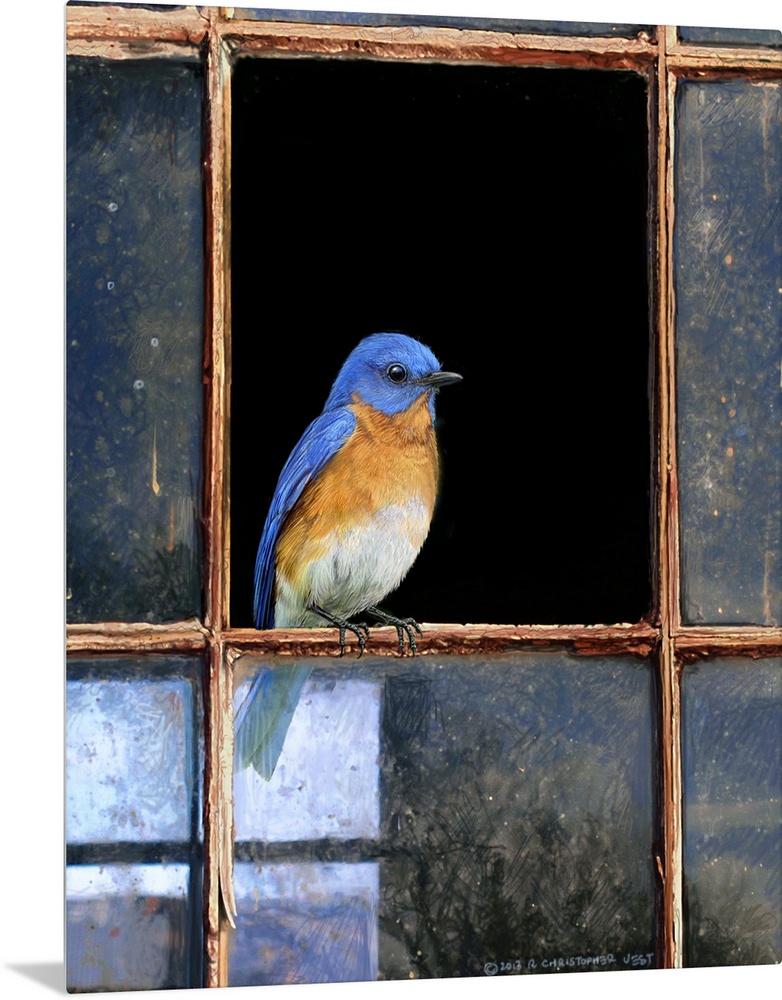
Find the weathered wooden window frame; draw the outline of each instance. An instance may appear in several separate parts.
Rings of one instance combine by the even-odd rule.
[[[229,403],[231,370],[230,259],[231,68],[237,55],[310,55],[439,62],[481,62],[513,66],[581,67],[633,70],[647,77],[650,145],[650,266],[654,352],[654,610],[649,620],[630,625],[565,626],[427,625],[421,655],[485,653],[544,644],[584,654],[628,653],[652,658],[657,668],[659,693],[660,850],[655,859],[658,875],[657,964],[670,968],[683,965],[682,850],[681,668],[685,663],[723,654],[757,658],[782,654],[782,628],[746,626],[684,626],[681,619],[674,336],[674,292],[672,259],[675,102],[677,82],[688,77],[782,79],[782,51],[680,44],[676,27],[658,27],[651,38],[642,31],[637,38],[548,36],[444,27],[355,26],[239,20],[230,8],[209,7],[161,10],[104,6],[67,8],[67,55],[114,59],[191,57],[201,59],[205,69],[205,164],[207,273],[204,366],[207,424],[205,450],[205,619],[160,626],[105,622],[67,626],[67,655],[131,653],[135,655],[190,652],[205,654],[206,758],[204,781],[204,904],[205,986],[227,985],[227,933],[234,907],[232,880],[232,664],[240,654],[335,655],[338,651],[334,630],[259,630],[231,628],[229,615],[230,503],[228,488]],[[373,653],[393,656],[397,649],[393,629],[373,630]]]

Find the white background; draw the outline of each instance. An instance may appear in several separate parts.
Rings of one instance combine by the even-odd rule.
[[[59,0],[15,0],[3,4],[2,63],[3,94],[1,303],[2,415],[2,604],[4,647],[2,699],[2,830],[0,911],[0,996],[11,998],[46,997],[63,991],[63,556],[63,100],[64,4]],[[638,997],[749,994],[755,999],[782,995],[781,966],[635,973],[632,978],[608,974],[460,980],[323,986],[249,988],[230,996],[322,1000],[375,997],[379,1000],[526,997],[553,1000],[563,997]],[[764,0],[651,2],[590,0],[487,0],[379,0],[319,2],[271,0],[266,7],[607,22],[782,28],[782,6]],[[145,995],[171,998],[171,992]],[[173,995],[196,996],[195,990]]]

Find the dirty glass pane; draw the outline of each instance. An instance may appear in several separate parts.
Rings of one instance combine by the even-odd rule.
[[[128,990],[200,985],[202,902],[201,789],[203,712],[200,689],[200,660],[181,657],[155,658],[105,658],[69,661],[66,688],[66,841],[67,979],[70,990]]]
[[[540,21],[499,18],[465,17],[443,14],[422,15],[270,9],[242,8],[231,8],[232,18],[240,20],[255,20],[350,25],[453,27],[464,29],[519,33],[633,38],[643,31],[651,38],[655,33],[655,25],[616,24],[589,22]]]
[[[276,863],[260,865],[242,861],[235,866],[235,888],[238,907],[242,915],[240,929],[233,935],[231,956],[231,985],[240,986],[275,983],[315,983],[373,981],[378,977],[378,932],[379,866],[377,862],[366,861],[355,863]]]
[[[679,473],[682,535],[683,617],[687,623],[738,623],[777,625],[782,621],[782,387],[780,383],[779,337],[782,326],[782,215],[779,210],[782,169],[782,90],[779,82],[681,81],[678,94],[675,255]]]
[[[630,658],[578,658],[547,651],[491,659],[422,657],[407,662],[372,659],[353,665],[323,659],[276,663],[245,656],[236,663],[237,770],[235,775],[238,920],[230,942],[229,981],[234,984],[425,978],[648,967],[653,963],[653,677],[647,663]],[[245,707],[248,694],[261,678],[270,709],[265,721]],[[278,754],[253,756],[256,741],[273,742],[277,723],[283,731]],[[275,680],[293,695],[284,711],[285,697],[275,698]]]
[[[88,843],[188,841],[193,834],[200,784],[199,745],[201,711],[196,660],[157,659],[81,661],[70,665],[66,691],[66,828],[68,843]]]
[[[688,966],[718,966],[780,963],[782,953],[782,657],[758,661],[728,658],[685,668],[683,676],[684,862],[686,912],[685,950]]]
[[[69,621],[134,620],[165,622],[200,614],[200,516],[202,412],[203,218],[201,171],[201,70],[197,63],[70,59],[67,80],[67,604]]]
[[[782,31],[776,30],[730,28],[720,27],[713,28],[705,27],[679,26],[678,33],[680,41],[686,43],[713,45],[723,45],[739,47],[782,47]]]
[[[92,991],[162,989],[201,985],[190,975],[188,955],[189,934],[188,897],[189,872],[186,865],[93,865],[69,867],[66,874],[66,950],[67,988],[71,991]]]
[[[252,767],[242,767],[234,777],[234,816],[237,840],[286,841],[313,840],[327,837],[335,839],[376,838],[380,831],[378,758],[380,737],[379,712],[382,684],[370,676],[365,679],[336,677],[326,688],[311,681],[303,690],[288,730],[284,755],[270,780],[266,780]],[[317,753],[313,753],[313,734],[318,734]]]

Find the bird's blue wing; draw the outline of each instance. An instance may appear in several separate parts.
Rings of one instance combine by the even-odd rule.
[[[234,753],[235,769],[240,770],[252,765],[256,772],[266,780],[270,780],[276,767],[289,727],[299,701],[301,690],[311,673],[311,667],[293,664],[275,667],[262,667],[255,677],[247,694],[237,713],[235,725],[236,732]]]
[[[254,586],[254,613],[256,628],[270,628],[275,626],[274,610],[275,549],[281,525],[307,485],[337,452],[354,430],[356,421],[353,412],[343,406],[323,413],[308,427],[283,467],[266,520],[256,559]],[[238,770],[251,765],[266,781],[270,780],[275,769],[303,686],[311,672],[311,667],[293,664],[282,667],[260,669],[236,717],[235,764]]]
[[[309,425],[283,467],[265,523],[256,558],[254,585],[254,615],[256,628],[269,628],[287,623],[275,623],[273,603],[275,568],[275,550],[280,528],[285,517],[295,504],[305,487],[339,450],[355,428],[356,417],[346,406],[324,412]]]

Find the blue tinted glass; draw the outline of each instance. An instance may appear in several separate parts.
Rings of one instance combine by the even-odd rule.
[[[163,989],[201,985],[190,974],[188,941],[192,919],[188,912],[199,900],[188,900],[190,871],[184,864],[124,865],[71,865],[66,872],[66,976],[68,990],[73,992]]]
[[[734,46],[739,47],[771,47],[778,48],[782,47],[782,31],[776,30],[729,28],[715,28],[691,26],[679,26],[678,31],[679,39],[685,43]]]
[[[264,693],[271,696],[275,671],[286,684],[292,667],[305,673],[289,712],[272,711],[274,720],[283,719],[284,737],[268,778],[260,773],[269,762],[246,753],[235,774],[238,919],[229,960],[230,983],[257,984],[356,979],[401,979],[603,968],[635,968],[653,964],[653,679],[647,663],[627,658],[576,658],[552,652],[486,660],[421,658],[404,663],[378,659],[333,669],[326,660],[272,663],[244,656],[236,665],[237,745],[247,750],[242,728],[250,719],[266,740],[270,730],[243,708],[252,681],[271,667]]]
[[[200,519],[202,402],[203,238],[201,119],[201,72],[198,64],[71,59],[67,70],[67,537],[68,619],[75,622],[109,620],[166,622],[200,614]]]
[[[319,681],[317,673],[303,689],[286,735],[284,755],[270,780],[266,780],[251,767],[240,768],[235,776],[234,804],[235,835],[238,840],[286,841],[315,840],[326,837],[337,839],[376,838],[380,829],[378,760],[380,751],[380,706],[382,686],[379,680],[350,678]],[[246,696],[247,684],[242,684],[237,691],[237,702]],[[312,733],[318,733],[317,753],[313,753]],[[291,781],[295,784],[298,794],[291,795]]]
[[[684,853],[686,913],[686,962],[698,966],[778,963],[782,958],[782,808],[782,658],[757,661],[725,659],[686,668],[683,675]]]
[[[202,895],[201,814],[203,755],[203,712],[200,688],[200,661],[191,657],[70,660],[66,692],[67,983],[70,990],[129,990],[201,985]]]
[[[67,725],[66,738],[66,827],[68,843],[102,843],[128,841],[186,841],[190,839],[199,743],[193,730],[195,692],[191,678],[146,677],[127,674],[120,668],[117,678],[105,674],[94,679],[68,680],[66,694]]]
[[[231,960],[231,985],[373,981],[378,974],[378,932],[379,866],[377,862],[341,863],[276,863],[260,865],[240,861],[235,867],[235,886],[237,905],[241,913],[238,930],[233,934]]]
[[[685,81],[679,84],[676,171],[676,213],[675,246],[678,441],[683,571],[683,618],[688,623],[739,623],[778,625],[782,620],[782,401],[779,349],[782,320],[782,215],[779,210],[782,169],[781,90],[779,82]]]

